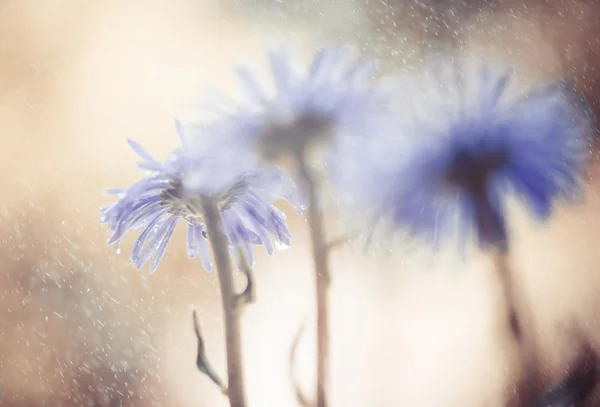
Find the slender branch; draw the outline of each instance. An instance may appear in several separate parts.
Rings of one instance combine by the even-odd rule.
[[[508,402],[508,406],[529,407],[534,397],[533,382],[538,382],[537,372],[533,371],[530,358],[525,349],[522,334],[522,325],[517,311],[516,302],[509,260],[509,252],[506,245],[502,244],[491,250],[491,255],[495,270],[498,275],[503,292],[503,296],[507,309],[507,314],[510,331],[511,336],[516,343],[519,349],[521,363],[523,363],[522,373],[517,386],[517,391],[511,394]]]
[[[291,380],[295,395],[297,401],[301,407],[311,407],[311,404],[308,399],[304,394],[299,384],[294,371],[297,350],[301,337],[306,325],[306,321],[303,321],[299,327],[295,335],[290,349],[289,360],[290,372],[289,370],[290,380]]]
[[[198,340],[197,362],[196,363],[199,370],[205,374],[219,387],[223,394],[227,394],[227,388],[211,366],[209,362],[206,354],[205,345],[199,321],[197,315],[196,311],[194,309],[193,314],[193,321],[195,333]]]
[[[324,224],[320,207],[317,185],[305,160],[303,154],[298,154],[296,158],[299,175],[308,196],[308,215],[313,257],[315,270],[317,319],[317,372],[316,376],[317,386],[316,393],[317,407],[327,407],[327,388],[329,377],[329,332],[328,291],[330,280],[328,260],[328,245],[325,240]]]
[[[329,253],[335,249],[343,245],[348,242],[348,240],[355,236],[359,233],[353,234],[348,233],[331,240],[331,241],[327,243],[326,248]]]
[[[511,397],[508,405],[515,405],[521,407],[530,407],[539,396],[542,389],[542,378],[539,369],[539,360],[533,339],[526,340],[525,336],[523,320],[522,316],[518,312],[518,306],[519,299],[515,289],[509,261],[509,251],[506,244],[501,244],[491,253],[495,268],[499,276],[507,308],[508,319],[511,335],[515,341],[519,349],[522,366],[522,372],[521,377],[517,386],[517,390]]]
[[[493,263],[500,280],[503,291],[503,295],[506,302],[511,333],[516,342],[520,344],[522,343],[522,326],[517,312],[516,301],[513,284],[511,272],[509,264],[509,255],[508,250],[502,249],[497,249],[492,252]]]
[[[228,250],[228,241],[224,231],[221,215],[216,203],[209,199],[203,199],[202,206],[208,236],[212,249],[219,278],[225,324],[228,383],[228,389],[227,393],[231,407],[246,407],[247,403],[245,393],[241,343],[240,304],[236,299],[232,268]]]

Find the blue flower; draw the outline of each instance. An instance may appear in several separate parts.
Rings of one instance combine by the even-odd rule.
[[[388,111],[388,103],[394,90],[387,84],[373,82],[374,68],[370,61],[351,59],[345,49],[317,50],[307,72],[299,73],[293,68],[289,55],[283,49],[267,53],[274,86],[274,93],[264,89],[250,70],[240,66],[237,71],[247,103],[239,103],[229,112],[220,111],[220,118],[215,125],[221,131],[213,130],[224,143],[259,152],[262,157],[268,160],[275,160],[290,155],[295,157],[309,153],[313,148],[335,144],[336,137],[353,136],[367,136],[383,125],[380,117]]]
[[[183,220],[187,223],[187,252],[190,257],[198,257],[207,271],[211,269],[210,255],[206,237],[206,231],[201,209],[201,200],[207,197],[217,200],[221,212],[226,234],[232,247],[239,246],[250,265],[254,264],[252,245],[264,245],[270,255],[273,251],[273,238],[276,245],[290,246],[290,236],[284,215],[271,204],[271,199],[280,198],[296,203],[295,188],[291,180],[275,169],[241,167],[233,165],[224,152],[212,155],[202,154],[190,147],[181,125],[176,122],[179,135],[182,141],[182,148],[173,151],[164,163],[159,162],[138,144],[130,140],[129,144],[142,160],[137,167],[150,172],[146,177],[127,188],[108,191],[118,197],[117,201],[102,208],[102,223],[106,223],[112,232],[107,244],[118,244],[127,231],[133,229],[139,232],[131,253],[131,260],[139,270],[154,255],[150,268],[150,273],[156,270],[178,221]]]
[[[435,93],[422,85],[426,82],[413,83],[406,87],[418,91],[404,94],[411,107],[399,113],[401,117],[393,129],[394,136],[379,137],[368,143],[347,143],[334,172],[334,177],[344,197],[360,208],[370,210],[371,228],[382,224],[392,229],[423,237],[437,244],[440,237],[458,232],[460,240],[465,239],[465,233],[473,231],[480,245],[506,246],[505,196],[512,194],[523,202],[538,221],[548,220],[555,200],[569,200],[575,196],[581,183],[590,148],[588,137],[590,128],[584,112],[563,83],[555,83],[537,88],[517,99],[507,100],[507,88],[512,74],[494,75],[489,68],[483,68],[478,76],[464,77],[455,84],[437,80]],[[465,85],[468,79],[475,80],[472,90]]]

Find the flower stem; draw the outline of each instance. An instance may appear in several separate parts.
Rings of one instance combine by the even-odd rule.
[[[329,328],[328,293],[330,278],[328,259],[328,246],[325,240],[324,225],[316,183],[303,155],[299,154],[296,158],[300,178],[304,185],[304,189],[308,196],[308,217],[312,247],[312,252],[315,270],[316,290],[317,325],[317,340],[316,407],[327,407],[327,385],[329,377],[328,367],[329,357]]]
[[[502,249],[497,249],[492,252],[492,256],[495,268],[499,276],[503,290],[503,295],[507,305],[507,310],[510,329],[513,337],[517,343],[521,344],[522,340],[522,329],[521,322],[517,313],[515,296],[512,278],[509,263],[509,254],[508,250]]]
[[[537,355],[535,348],[535,343],[531,343],[531,338],[526,342],[524,335],[522,318],[517,311],[517,307],[518,299],[515,293],[514,284],[509,263],[509,251],[506,245],[499,247],[492,252],[492,256],[496,270],[500,278],[504,296],[507,306],[507,313],[511,334],[519,349],[521,364],[522,362],[522,373],[517,386],[517,392],[512,395],[509,405],[524,407],[529,407],[539,395],[541,389],[541,385]]]
[[[584,405],[595,389],[600,378],[600,368],[598,355],[591,346],[586,344],[583,348],[581,354],[568,370],[566,376],[542,395],[532,407],[564,406],[579,406]]]
[[[236,294],[234,288],[233,272],[228,250],[228,242],[219,210],[214,200],[204,199],[202,205],[207,230],[208,238],[211,245],[219,278],[225,325],[228,384],[227,393],[231,407],[247,407],[242,361],[240,313],[242,304],[236,300]]]

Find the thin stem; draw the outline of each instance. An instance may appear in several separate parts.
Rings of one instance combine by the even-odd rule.
[[[507,305],[508,320],[512,335],[516,342],[520,344],[522,343],[522,329],[521,322],[518,315],[512,277],[509,264],[509,255],[508,250],[498,249],[493,251],[492,256],[495,268],[500,279],[504,297]]]
[[[242,304],[236,300],[236,294],[234,290],[233,272],[228,250],[228,242],[219,210],[214,200],[204,199],[202,205],[209,241],[211,245],[219,278],[225,324],[226,346],[228,381],[228,389],[227,393],[231,407],[247,407],[242,361],[240,313]]]
[[[327,407],[327,386],[329,378],[328,364],[329,360],[329,332],[328,291],[330,280],[328,261],[328,245],[325,240],[324,226],[316,183],[305,161],[304,156],[300,154],[296,158],[300,177],[304,185],[304,189],[308,196],[308,217],[312,247],[312,252],[315,270],[317,319],[317,353],[316,390],[317,407]]]
[[[198,341],[197,360],[196,364],[197,364],[198,369],[202,372],[217,385],[223,394],[227,394],[227,389],[220,378],[214,370],[208,360],[206,353],[205,344],[201,329],[200,323],[198,319],[196,311],[194,309],[193,314],[193,321],[195,333]]]
[[[497,249],[492,252],[492,256],[496,270],[500,279],[507,308],[508,320],[512,336],[518,346],[522,365],[522,375],[517,387],[517,391],[509,402],[510,406],[529,407],[539,395],[542,386],[535,346],[530,340],[526,342],[524,335],[522,319],[517,310],[518,300],[516,293],[509,263],[509,251],[506,245],[500,245]]]
[[[292,345],[290,349],[289,359],[290,377],[296,398],[296,400],[301,407],[310,407],[311,405],[307,398],[304,394],[296,377],[294,370],[297,350],[300,342],[301,337],[304,331],[306,323],[305,324],[305,320],[300,326],[293,340]]]

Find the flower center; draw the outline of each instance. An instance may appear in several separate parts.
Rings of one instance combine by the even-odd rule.
[[[184,190],[181,180],[176,180],[171,182],[171,187],[160,194],[163,199],[162,205],[167,207],[170,214],[176,216],[184,218],[190,224],[199,226],[204,224],[202,208],[202,200],[206,198],[199,194],[192,195],[187,191]],[[217,200],[218,209],[222,212],[230,208],[237,198],[249,189],[249,184],[245,177],[234,184],[224,193],[219,196]]]
[[[286,120],[275,121],[266,126],[260,134],[258,140],[260,152],[264,158],[271,160],[276,158],[284,154],[293,154],[304,153],[307,149],[313,147],[314,143],[330,137],[332,124],[330,118],[323,115],[315,114],[302,114],[295,117],[286,117]]]
[[[503,150],[497,150],[492,152],[474,153],[465,150],[461,150],[456,154],[448,170],[446,179],[448,183],[462,190],[477,199],[486,196],[487,185],[491,176],[506,164],[507,158],[507,153]]]
[[[500,247],[506,246],[507,233],[504,218],[492,204],[488,192],[490,178],[506,164],[508,157],[504,148],[492,151],[474,153],[466,150],[459,151],[455,156],[450,166],[446,180],[453,186],[469,197],[473,206],[476,230],[477,235],[481,244],[490,244]]]

